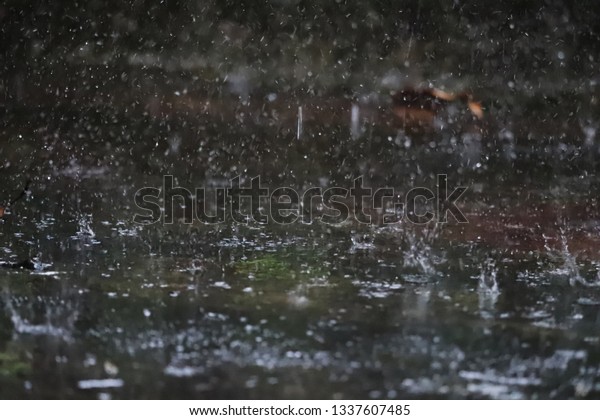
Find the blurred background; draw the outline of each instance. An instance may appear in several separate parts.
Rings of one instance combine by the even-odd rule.
[[[74,2],[5,2],[0,10],[1,32],[3,95],[7,104],[36,105],[74,102],[111,104],[118,101],[115,88],[142,99],[148,95],[171,93],[176,90],[219,92],[246,95],[270,91],[318,94],[337,92],[356,95],[383,92],[407,84],[434,84],[439,87],[471,89],[489,100],[506,96],[532,95],[537,88],[556,97],[596,94],[598,33],[597,6],[592,2],[535,1],[472,5],[457,1],[442,5],[424,0],[403,2],[361,1],[332,1],[325,5],[305,1],[277,0],[252,2],[202,1],[129,2],[93,1],[85,4]]]

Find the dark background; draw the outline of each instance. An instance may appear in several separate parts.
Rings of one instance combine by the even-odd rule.
[[[9,1],[0,6],[0,36],[2,96],[8,104],[36,89],[51,91],[85,71],[102,68],[101,79],[110,80],[129,67],[158,67],[164,72],[174,72],[198,83],[214,83],[240,68],[251,68],[251,90],[263,88],[303,88],[330,89],[340,87],[348,91],[381,90],[379,79],[389,74],[419,82],[438,78],[446,72],[454,78],[467,80],[471,89],[494,89],[495,93],[509,81],[514,81],[522,91],[544,83],[552,90],[575,89],[560,80],[597,75],[600,27],[599,8],[594,1],[565,2],[559,1],[488,2],[479,3],[418,1],[396,2],[374,1],[333,1],[322,4],[305,1],[147,1],[31,2]],[[152,58],[145,61],[134,58],[145,54]],[[83,90],[94,90],[95,86],[83,84]]]

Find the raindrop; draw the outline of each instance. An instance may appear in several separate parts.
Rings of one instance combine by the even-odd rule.
[[[303,113],[302,106],[299,106],[298,108],[297,127],[297,140],[301,140],[300,139],[302,135],[303,127]]]
[[[356,104],[352,104],[351,113],[351,137],[354,139],[358,138],[360,134],[359,117],[360,113],[359,106]]]

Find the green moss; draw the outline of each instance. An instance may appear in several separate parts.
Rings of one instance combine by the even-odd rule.
[[[264,257],[250,260],[245,260],[237,261],[234,265],[234,270],[236,274],[247,276],[252,276],[257,280],[266,280],[275,278],[280,279],[296,279],[296,273],[292,268],[290,264],[284,261],[276,255],[269,255]]]
[[[31,367],[29,363],[25,361],[23,361],[21,356],[12,352],[8,351],[9,352],[0,352],[0,377],[21,377],[26,375],[30,373]]]

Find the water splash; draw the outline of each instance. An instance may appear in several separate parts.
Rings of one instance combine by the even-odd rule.
[[[351,238],[352,245],[348,252],[351,253],[356,253],[360,251],[377,249],[374,243],[365,235],[353,235]]]
[[[569,285],[573,287],[581,286],[588,287],[600,287],[600,271],[598,272],[593,280],[588,280],[581,274],[577,260],[575,255],[569,251],[567,236],[564,229],[560,228],[560,250],[558,251],[549,247],[547,243],[545,246],[546,250],[551,258],[559,259],[563,261],[563,265],[560,271],[568,276]]]
[[[199,274],[205,271],[205,267],[203,263],[200,259],[193,259],[190,263],[189,268],[188,266],[185,270],[190,273],[190,274],[195,275]]]
[[[497,276],[498,270],[496,266],[495,261],[489,259],[482,265],[478,280],[479,278],[478,287],[478,291],[480,294],[497,295],[500,293],[498,286],[497,280]]]
[[[482,266],[478,278],[478,285],[477,289],[479,304],[480,315],[484,318],[492,318],[500,293],[497,280],[498,269],[494,260],[488,259]]]
[[[91,226],[92,222],[92,215],[81,215],[77,221],[78,225],[78,229],[75,235],[79,238],[86,238],[93,239],[96,235]]]
[[[2,294],[5,309],[9,315],[13,324],[14,331],[19,334],[42,335],[59,337],[65,340],[71,340],[75,325],[80,313],[76,307],[65,302],[64,298],[39,297],[33,300],[26,297],[15,297],[9,290],[5,289]],[[39,311],[43,307],[43,313]]]
[[[198,258],[194,258],[182,267],[177,269],[178,272],[183,273],[187,273],[193,276],[196,276],[205,272],[206,268],[203,261]]]
[[[404,259],[403,263],[404,267],[411,268],[416,268],[421,273],[427,276],[436,275],[437,271],[435,267],[437,261],[432,249],[433,242],[439,237],[440,233],[441,225],[436,223],[431,227],[426,228],[420,236],[413,232],[406,232],[405,236],[405,240],[408,245],[408,249],[403,254]]]

